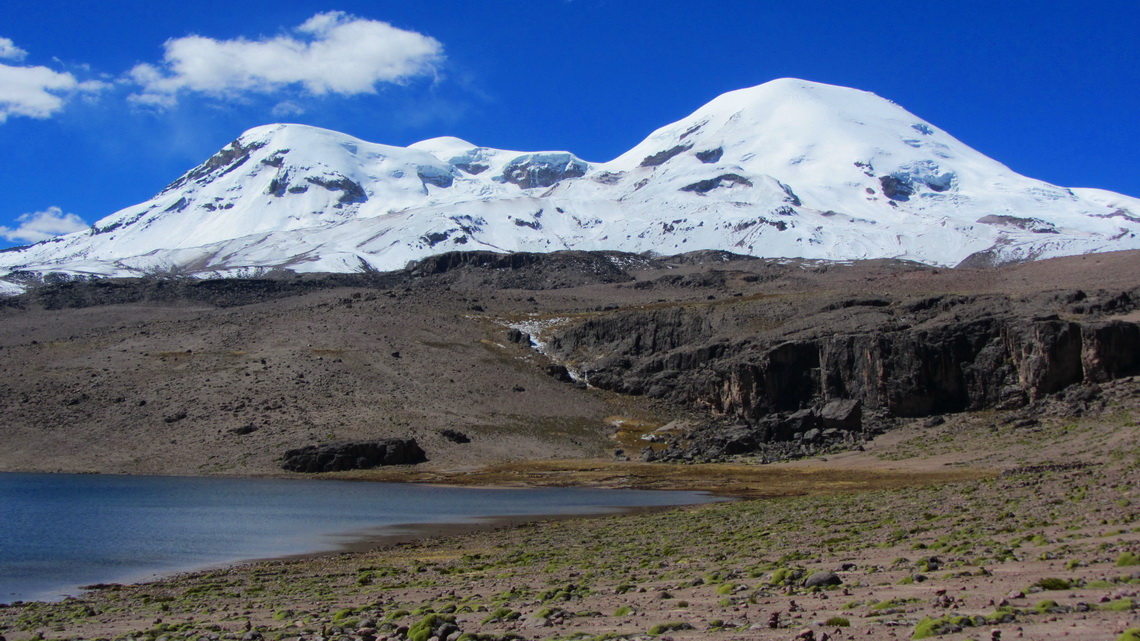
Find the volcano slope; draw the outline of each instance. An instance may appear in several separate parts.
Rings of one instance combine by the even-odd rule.
[[[571,252],[551,254],[458,253],[429,258],[400,272],[254,280],[144,280],[73,282],[44,287],[3,302],[0,359],[7,376],[0,386],[5,429],[0,434],[0,470],[17,471],[278,475],[283,452],[303,446],[413,437],[427,454],[420,470],[442,472],[507,461],[612,457],[616,448],[631,457],[717,460],[746,454],[768,459],[849,448],[904,419],[995,408],[1028,412],[1050,397],[1067,396],[1074,411],[1096,398],[1096,384],[1137,373],[1140,363],[1140,252],[1123,252],[1073,257],[992,269],[938,269],[903,261],[834,262],[750,259],[714,251],[657,259],[632,254]],[[848,417],[829,423],[820,415],[831,400],[846,403]]]
[[[719,254],[667,259],[573,254],[549,257],[454,255],[403,273],[343,281],[85,283],[8,301],[2,354],[8,377],[4,469],[182,470],[188,473],[275,474],[282,449],[321,441],[334,420],[336,438],[416,437],[430,460],[417,466],[346,472],[335,476],[451,482],[701,488],[754,497],[743,501],[599,519],[549,522],[434,538],[315,558],[259,562],[128,586],[106,585],[59,603],[0,606],[0,633],[8,639],[258,640],[553,639],[906,639],[1114,639],[1140,627],[1140,524],[1135,506],[1140,485],[1140,379],[1118,364],[1109,380],[1091,381],[1097,360],[1083,349],[1105,324],[1135,324],[1136,254],[1107,254],[988,270],[937,270],[912,264],[739,261]],[[751,325],[721,323],[689,346],[728,341],[736,347],[699,362],[710,376],[730,371],[752,352],[763,365],[767,345],[834,335],[921,331],[989,318],[1009,319],[1009,346],[1031,345],[1016,331],[1039,323],[1074,322],[1080,334],[1080,379],[1049,393],[1026,384],[1002,397],[1003,407],[902,417],[868,394],[863,426],[833,443],[798,440],[728,454],[726,435],[764,433],[764,418],[687,401],[661,380],[640,396],[558,381],[520,335],[532,330],[555,358],[575,349],[571,369],[611,373],[613,381],[642,380],[644,359],[668,353],[586,339],[623,314],[645,324],[667,312],[754,319]],[[614,460],[612,449],[636,444],[722,462],[683,465]],[[914,318],[914,302],[953,296],[942,320]],[[437,432],[446,426],[471,438],[459,444]],[[789,454],[814,456],[765,465],[755,461]],[[1070,362],[1040,348],[1037,363]],[[128,458],[116,454],[115,442],[138,448]],[[186,417],[166,423],[171,407],[185,408]],[[882,322],[891,309],[900,312],[893,329]],[[229,431],[252,422],[257,429],[242,435]],[[385,393],[402,400],[381,407]]]

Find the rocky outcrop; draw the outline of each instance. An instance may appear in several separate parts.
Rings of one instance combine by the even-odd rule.
[[[733,173],[729,173],[712,178],[699,181],[688,185],[681,188],[680,191],[693,192],[700,194],[705,194],[719,187],[737,185],[747,187],[753,187],[752,181],[738,174]]]
[[[589,168],[588,164],[569,153],[539,153],[520,156],[509,162],[504,168],[501,178],[503,182],[512,183],[523,189],[542,187],[549,187],[560,181],[584,176]]]
[[[414,464],[424,462],[427,456],[414,439],[386,439],[378,441],[338,443],[315,445],[289,450],[282,457],[282,468],[289,471],[305,473],[315,473],[364,469],[370,469],[381,466]]]
[[[676,156],[692,148],[692,144],[681,144],[651,155],[643,159],[639,166],[642,167],[654,167],[659,166]]]
[[[1089,323],[1081,326],[1081,363],[1085,380],[1096,382],[1105,382],[1140,370],[1140,327],[1135,323],[1116,321],[1098,323]]]
[[[715,435],[705,435],[701,451],[733,454],[770,440],[820,442],[863,430],[863,409],[888,418],[928,416],[954,412],[1021,407],[1080,383],[1094,383],[1140,372],[1140,324],[1086,313],[1100,305],[1123,311],[1114,301],[1135,301],[1135,294],[1100,293],[1090,299],[1083,292],[1020,300],[999,296],[911,298],[884,297],[835,301],[814,312],[786,311],[765,301],[625,311],[590,319],[546,339],[551,357],[575,364],[590,385],[614,391],[647,395],[705,408],[736,423],[721,427]],[[1035,311],[1061,305],[1072,320]],[[740,329],[767,325],[772,328],[748,333]]]
[[[320,176],[315,176],[306,177],[306,181],[312,184],[320,186],[330,191],[337,191],[341,192],[336,205],[338,207],[348,204],[365,202],[369,199],[362,185],[344,176],[339,176],[335,178]]]

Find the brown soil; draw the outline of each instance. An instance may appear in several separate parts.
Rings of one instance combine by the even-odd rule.
[[[500,466],[465,476],[441,474],[429,480],[506,484],[578,483],[654,487],[701,487],[767,498],[623,516],[504,525],[477,532],[436,531],[439,536],[346,554],[255,563],[132,586],[110,586],[58,604],[29,604],[0,609],[0,630],[10,641],[43,638],[241,639],[249,628],[266,638],[401,638],[400,630],[436,612],[453,617],[461,631],[491,638],[558,639],[582,638],[793,639],[804,629],[835,639],[909,639],[930,619],[948,620],[938,639],[990,639],[996,630],[1003,639],[1110,639],[1140,624],[1140,565],[1129,565],[1140,551],[1140,494],[1140,380],[1126,379],[1105,387],[1109,408],[1093,417],[1043,419],[1039,425],[1007,431],[1002,413],[960,414],[933,428],[917,422],[872,441],[864,452],[768,466],[685,466],[573,462]],[[843,584],[820,590],[804,588],[802,578],[821,570],[834,571]],[[692,627],[652,634],[670,623]],[[777,628],[768,627],[773,613],[780,613]]]
[[[616,416],[644,427],[693,418],[687,409],[562,384],[542,373],[540,356],[508,341],[504,319],[606,313],[607,305],[726,305],[739,298],[788,295],[815,305],[831,296],[885,291],[1000,293],[1018,297],[1061,288],[1133,288],[1140,278],[1137,252],[1048,261],[999,270],[937,270],[881,261],[844,267],[796,262],[773,278],[739,279],[713,289],[599,284],[542,291],[481,288],[454,275],[386,291],[364,289],[327,291],[233,308],[139,304],[66,310],[3,309],[0,362],[11,375],[0,384],[6,423],[0,437],[0,470],[93,471],[121,473],[278,474],[276,459],[284,449],[326,440],[415,436],[431,458],[424,466],[330,476],[480,485],[574,484],[625,487],[702,489],[747,497],[742,501],[615,517],[550,521],[460,533],[319,558],[266,561],[128,586],[108,586],[60,603],[0,607],[0,632],[7,640],[58,639],[366,641],[399,637],[434,611],[479,639],[792,639],[808,628],[816,638],[906,639],[932,626],[942,639],[1110,639],[1140,625],[1140,512],[1140,380],[1124,379],[1104,385],[1102,408],[1083,416],[1043,414],[1027,424],[996,411],[954,415],[935,427],[917,419],[866,444],[865,450],[782,464],[651,465],[610,460]],[[801,580],[820,570],[834,571],[843,584],[825,589],[806,589]],[[473,442],[456,444],[438,434],[443,427],[464,431]],[[681,263],[638,280],[700,269]],[[755,263],[731,263],[741,275],[771,269]],[[249,424],[258,429],[243,436],[230,431]]]
[[[548,271],[462,269],[379,289],[350,286],[230,308],[174,301],[57,309],[0,307],[0,368],[11,374],[0,381],[0,407],[6,426],[0,433],[0,471],[26,471],[212,475],[279,475],[278,457],[287,449],[330,441],[414,436],[428,454],[425,471],[442,473],[503,462],[602,457],[618,446],[636,443],[641,432],[628,432],[621,443],[612,439],[619,423],[652,429],[689,415],[680,407],[563,384],[543,373],[544,358],[529,348],[508,342],[508,322],[598,316],[633,307],[728,306],[768,301],[785,317],[788,307],[814,311],[839,298],[869,294],[996,293],[1015,298],[1061,289],[1120,291],[1140,286],[1140,252],[1120,252],[1054,260],[992,270],[946,270],[890,260],[839,264],[808,261],[665,262],[635,273],[636,282],[600,282],[588,268]],[[705,274],[717,275],[702,286],[661,282],[661,278]],[[441,429],[461,430],[472,442],[459,445],[439,435]],[[514,289],[509,277],[527,280],[528,289]],[[535,289],[567,282],[580,284],[553,289]]]

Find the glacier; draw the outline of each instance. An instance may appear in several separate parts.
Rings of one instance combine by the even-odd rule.
[[[344,272],[399,269],[426,256],[450,251],[547,252],[562,250],[612,250],[672,254],[711,249],[756,256],[846,260],[896,257],[941,266],[981,266],[1087,253],[1140,248],[1140,199],[1101,190],[1064,188],[1022,176],[892,102],[868,92],[796,79],[782,79],[721,95],[682,120],[658,129],[629,151],[608,162],[588,162],[567,151],[520,152],[483,147],[449,136],[400,147],[367,142],[338,132],[298,124],[272,124],[251,129],[151,199],[105,217],[86,230],[0,253],[0,294],[12,294],[44,278],[159,276],[242,277],[278,272]]]

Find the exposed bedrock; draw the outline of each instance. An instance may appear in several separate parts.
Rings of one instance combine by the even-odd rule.
[[[784,318],[763,303],[626,311],[587,320],[548,339],[549,354],[579,370],[592,386],[620,392],[646,395],[704,407],[729,418],[755,425],[808,408],[817,414],[831,401],[855,401],[871,412],[892,417],[919,417],[962,411],[1017,408],[1075,384],[1101,382],[1140,372],[1140,325],[1093,315],[1066,321],[1054,314],[1034,314],[1042,301],[1014,301],[998,297],[957,297],[923,301],[891,301],[889,305],[832,304],[815,313],[800,313]]]
[[[404,439],[395,438],[376,441],[337,443],[308,446],[287,451],[282,458],[282,468],[289,471],[305,473],[315,473],[375,468],[380,466],[416,464],[426,460],[425,453],[414,439]]]

